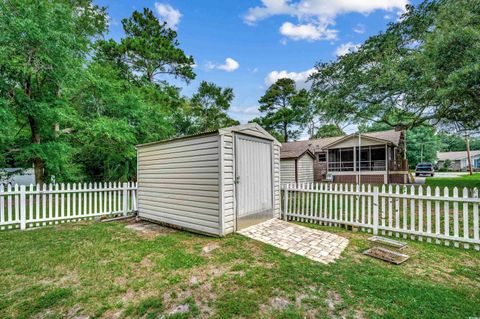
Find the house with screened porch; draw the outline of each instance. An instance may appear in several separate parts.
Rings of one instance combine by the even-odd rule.
[[[373,184],[392,183],[409,183],[408,164],[405,157],[406,147],[404,132],[395,130],[373,132],[361,134],[356,133],[344,136],[332,137],[286,143],[282,145],[281,152],[300,152],[308,150],[314,154],[314,181],[318,182],[325,181],[331,181],[341,183],[369,183]]]

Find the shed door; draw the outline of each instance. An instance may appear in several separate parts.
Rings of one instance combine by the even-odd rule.
[[[241,229],[258,223],[265,220],[273,218],[272,183],[272,142],[267,140],[244,135],[236,134],[236,182],[237,216],[237,229]]]

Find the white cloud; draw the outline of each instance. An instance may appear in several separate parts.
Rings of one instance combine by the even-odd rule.
[[[357,51],[360,45],[361,44],[353,44],[352,42],[348,42],[341,45],[336,49],[335,54],[338,56],[342,56],[347,54],[353,52]]]
[[[295,81],[296,85],[300,88],[304,88],[307,87],[306,81],[311,74],[315,72],[314,68],[305,71],[299,72],[289,72],[285,70],[279,71],[273,71],[269,73],[265,79],[265,83],[268,87],[274,83],[278,80],[282,78],[289,78]]]
[[[290,22],[284,22],[280,29],[281,34],[297,40],[331,40],[336,37],[336,30],[331,28],[335,23],[335,18],[341,14],[356,13],[368,14],[377,10],[382,10],[392,12],[405,10],[405,6],[410,0],[337,0],[333,1],[329,0],[298,0],[294,1],[286,0],[262,0],[262,5],[256,7],[250,8],[244,16],[244,22],[251,25],[261,20],[274,16],[280,15],[293,17],[298,20],[298,24],[294,24]]]
[[[162,3],[155,2],[154,6],[156,11],[160,18],[164,20],[170,28],[174,30],[178,28],[177,27],[179,23],[182,16],[182,15],[179,10],[175,9],[171,5]]]
[[[307,24],[301,24],[295,25],[289,22],[285,22],[280,28],[280,32],[281,34],[294,40],[307,40],[311,41],[316,40],[332,40],[336,39],[337,30],[329,29],[327,25],[321,25],[309,23]]]
[[[239,63],[235,60],[233,58],[227,57],[224,64],[216,64],[210,61],[206,63],[205,67],[207,70],[211,70],[215,69],[222,70],[228,72],[230,72],[234,71],[240,67]]]
[[[356,24],[358,25],[354,27],[353,30],[356,33],[361,34],[365,33],[365,25],[363,24]]]

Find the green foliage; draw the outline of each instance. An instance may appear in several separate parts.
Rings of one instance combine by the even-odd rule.
[[[211,131],[223,127],[238,125],[239,122],[230,118],[226,113],[229,109],[234,96],[232,88],[225,88],[223,89],[213,83],[202,81],[198,89],[198,92],[193,95],[191,101],[191,113],[193,117],[192,121],[194,130],[198,132]]]
[[[451,134],[442,132],[438,134],[440,139],[440,151],[446,152],[461,151],[466,151],[466,142],[465,138],[457,134]],[[470,137],[470,150],[480,150],[480,138],[476,137]]]
[[[338,126],[334,124],[327,124],[320,127],[312,138],[320,138],[333,137],[346,135],[346,133]]]
[[[259,109],[262,113],[261,117],[253,120],[261,125],[275,136],[282,142],[286,142],[297,139],[300,135],[302,126],[306,121],[305,117],[308,113],[308,109],[310,102],[310,98],[308,93],[305,89],[297,90],[295,83],[292,79],[283,78],[278,80],[268,88],[266,92],[259,100],[260,105]]]
[[[428,162],[435,163],[437,159],[437,153],[440,147],[440,142],[438,137],[434,128],[429,126],[420,126],[407,131],[406,133],[407,153],[407,157],[410,168],[414,168],[419,162]]]
[[[176,31],[172,30],[167,26],[166,22],[160,23],[151,10],[145,7],[142,13],[134,11],[131,18],[123,19],[122,23],[125,35],[121,42],[121,51],[125,56],[125,63],[129,64],[133,74],[140,74],[143,78],[152,83],[156,81],[157,76],[166,74],[175,76],[187,81],[196,78],[192,68],[194,61],[192,56],[186,56],[183,50],[178,48],[179,44]]]
[[[63,91],[64,85],[82,72],[85,60],[89,51],[92,37],[97,35],[106,29],[106,16],[104,10],[86,0],[73,2],[69,1],[25,0],[14,0],[0,2],[0,86],[0,114],[10,113],[10,117],[15,117],[15,126],[21,130],[26,127],[29,131],[23,131],[11,139],[11,145],[20,151],[9,153],[17,160],[24,163],[35,163],[37,182],[42,182],[44,174],[68,177],[63,169],[73,154],[58,153],[55,151],[69,151],[53,128],[58,124],[69,121],[77,115],[66,101]],[[47,156],[50,163],[44,164]]]
[[[29,167],[34,165],[38,182],[48,181],[48,177],[55,175],[58,182],[79,181],[127,181],[136,179],[136,156],[135,145],[237,124],[227,113],[234,95],[231,88],[223,89],[212,83],[202,82],[197,93],[190,100],[182,96],[180,90],[166,82],[170,76],[188,82],[196,77],[193,71],[194,60],[180,48],[176,32],[157,19],[151,10],[135,11],[131,17],[122,20],[125,36],[118,41],[99,39],[106,30],[106,16],[104,8],[93,5],[90,0],[70,1],[66,0],[50,1],[14,0],[0,3],[0,122],[0,166]]]
[[[328,118],[349,118],[358,122],[371,121],[383,122],[392,127],[408,129],[426,124],[451,123],[459,123],[468,128],[478,128],[480,121],[477,112],[480,100],[476,92],[480,82],[478,75],[480,63],[480,19],[480,8],[476,0],[440,0],[436,1],[426,1],[417,7],[408,6],[407,11],[398,22],[390,24],[386,32],[370,37],[357,51],[346,55],[331,63],[318,63],[316,67],[317,71],[312,76],[312,93],[320,112]]]

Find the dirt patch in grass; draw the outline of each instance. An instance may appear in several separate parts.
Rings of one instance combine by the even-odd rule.
[[[129,221],[125,227],[126,228],[134,231],[142,237],[148,239],[153,239],[159,236],[165,236],[177,232],[176,230],[157,224],[145,221],[141,221],[137,222],[133,221]]]

